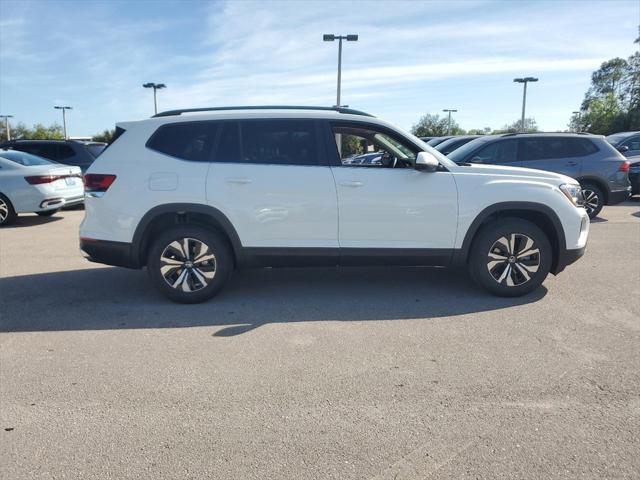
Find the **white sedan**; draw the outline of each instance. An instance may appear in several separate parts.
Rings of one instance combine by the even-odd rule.
[[[34,212],[42,216],[48,216],[53,214],[63,207],[79,204],[84,201],[84,190],[81,171],[79,167],[62,165],[25,152],[0,149],[0,227],[15,221],[17,214]]]

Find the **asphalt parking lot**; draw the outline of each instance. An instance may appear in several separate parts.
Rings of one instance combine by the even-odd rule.
[[[604,478],[639,478],[640,467],[640,201],[607,208],[592,226],[586,257],[528,297],[511,300],[488,296],[454,271],[397,268],[252,270],[238,273],[220,296],[209,303],[188,306],[173,304],[158,295],[147,280],[145,272],[93,265],[79,256],[77,234],[83,211],[67,211],[54,218],[22,216],[15,226],[0,231],[0,477],[9,479],[72,478],[92,479],[227,478],[245,479]]]

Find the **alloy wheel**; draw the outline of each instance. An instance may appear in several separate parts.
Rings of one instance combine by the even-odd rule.
[[[1,198],[0,199],[0,224],[5,222],[9,214],[9,210],[8,206],[5,201]]]
[[[210,247],[200,240],[192,238],[182,238],[172,242],[164,248],[160,260],[160,271],[166,283],[173,288],[185,292],[194,292],[206,288],[215,277],[217,264],[215,256]]]
[[[599,207],[600,201],[598,194],[594,191],[589,189],[583,189],[584,201],[584,206],[589,216]]]
[[[487,268],[492,278],[499,284],[505,284],[511,287],[518,286],[527,283],[539,269],[541,260],[540,251],[534,240],[526,235],[518,233],[514,233],[501,237],[495,241],[489,251],[487,258]]]

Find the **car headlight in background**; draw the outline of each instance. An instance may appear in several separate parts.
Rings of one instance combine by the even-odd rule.
[[[574,205],[578,206],[582,206],[584,202],[583,192],[580,185],[576,184],[563,184],[558,187],[564,194]]]

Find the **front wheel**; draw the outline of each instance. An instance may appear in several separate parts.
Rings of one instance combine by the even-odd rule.
[[[11,203],[7,197],[0,193],[0,226],[8,225],[14,222],[17,216],[15,211]]]
[[[604,195],[601,189],[597,185],[590,183],[584,183],[582,187],[584,198],[584,206],[590,219],[594,218],[599,214],[603,207],[604,203]]]
[[[174,227],[160,234],[149,249],[147,261],[147,270],[153,284],[163,295],[176,302],[183,303],[197,303],[205,301],[217,294],[225,284],[232,272],[234,263],[232,250],[227,241],[216,232],[202,227],[185,225],[184,227]]]
[[[475,282],[490,292],[499,296],[512,297],[524,295],[538,288],[546,278],[550,270],[552,261],[552,250],[549,240],[543,231],[531,222],[515,218],[498,219],[483,228],[473,243],[468,265],[471,275]]]

